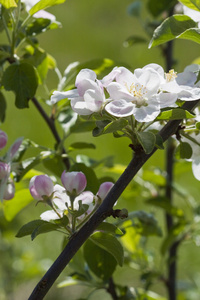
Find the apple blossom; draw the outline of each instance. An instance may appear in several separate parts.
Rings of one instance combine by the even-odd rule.
[[[87,181],[85,175],[81,172],[68,172],[64,171],[61,176],[61,179],[62,183],[66,190],[68,195],[71,195],[76,196],[82,193],[84,190],[87,184]]]
[[[96,73],[93,71],[88,69],[84,69],[79,72],[76,78],[75,86],[78,88],[64,92],[54,91],[51,97],[51,103],[54,104],[62,99],[68,98],[71,102],[71,106],[74,111],[80,115],[91,115],[92,113],[101,111],[106,101],[103,87],[102,83],[96,78]]]
[[[149,66],[149,67],[141,69],[136,69],[134,74],[127,69],[123,67],[118,67],[118,73],[115,67],[107,79],[108,82],[112,77],[117,81],[107,84],[107,83],[104,77],[103,81],[106,86],[112,100],[107,104],[105,108],[108,113],[117,117],[126,117],[134,114],[135,119],[140,122],[149,122],[154,120],[159,114],[162,108],[170,106],[174,104],[178,96],[174,93],[168,93],[168,94],[160,92],[161,76],[158,71],[153,68]],[[111,76],[113,71],[115,76]]]
[[[4,148],[6,146],[8,138],[7,135],[4,131],[0,130],[0,150]]]
[[[44,200],[44,196],[49,197],[52,195],[54,186],[52,181],[50,177],[46,175],[39,175],[33,177],[30,182],[29,187],[30,192],[33,198],[37,200]]]

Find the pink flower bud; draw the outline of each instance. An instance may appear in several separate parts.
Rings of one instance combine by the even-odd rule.
[[[97,193],[97,196],[103,201],[113,186],[114,184],[111,182],[105,182],[101,184]]]
[[[8,181],[5,188],[4,193],[3,199],[6,200],[10,200],[14,197],[15,191],[15,187],[14,182],[10,180],[11,181]]]
[[[33,198],[37,200],[44,200],[42,196],[46,196],[50,197],[52,195],[54,186],[52,181],[50,177],[46,175],[39,175],[33,177],[30,182],[29,187],[30,192]]]
[[[64,171],[61,176],[61,180],[63,185],[68,193],[69,194],[73,194],[74,196],[78,195],[83,192],[87,184],[87,181],[85,175],[81,172],[68,172]]]
[[[8,138],[6,133],[5,132],[0,130],[0,150],[4,148],[6,146]]]
[[[9,176],[10,172],[10,165],[9,165],[6,163],[0,162],[0,180],[7,176]]]

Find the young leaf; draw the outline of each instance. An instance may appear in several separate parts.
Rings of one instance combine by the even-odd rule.
[[[123,248],[121,244],[116,237],[115,237],[111,234],[104,232],[97,232],[93,234],[92,234],[90,238],[90,240],[98,246],[106,251],[112,255],[120,266],[124,265],[123,264],[124,256]]]
[[[112,254],[111,254],[95,243],[91,240],[87,240],[87,241],[84,246],[84,256],[87,263],[92,272],[97,276],[103,280],[108,280],[112,275],[115,270],[117,263],[115,259]]]
[[[200,28],[192,28],[185,30],[183,33],[178,36],[177,37],[177,38],[190,40],[199,44],[200,44]]]
[[[180,35],[185,31],[193,27],[196,27],[196,22],[194,21],[189,17],[185,15],[173,15],[165,20],[161,25],[157,27],[150,42],[149,47],[150,48],[167,42],[176,38]]]
[[[62,26],[61,25],[59,22],[53,21],[49,19],[37,18],[38,19],[34,19],[32,23],[28,24],[28,26],[26,28],[26,34],[29,36],[35,36],[46,31],[50,29],[56,29]]]
[[[35,14],[35,13],[39,11],[55,5],[61,4],[65,2],[67,0],[41,0],[33,6],[29,11],[29,13],[31,16]]]
[[[31,239],[33,240],[40,234],[49,232],[57,230],[60,226],[61,225],[54,224],[49,222],[43,221],[45,223],[42,223],[34,229],[32,233],[31,234]]]
[[[38,85],[38,78],[36,72],[34,68],[31,64],[25,63],[14,63],[8,67],[5,72],[2,79],[2,84],[6,90],[15,92],[16,98],[15,103],[18,109],[19,108],[24,108],[28,107],[28,100],[34,96]]]
[[[137,132],[137,136],[140,143],[146,154],[147,152],[147,154],[151,153],[155,146],[156,142],[156,136],[151,132]]]
[[[14,7],[17,7],[16,1],[14,0],[0,0],[0,4],[1,4],[7,9]]]

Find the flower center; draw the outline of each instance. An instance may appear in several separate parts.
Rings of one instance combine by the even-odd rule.
[[[133,103],[140,107],[141,106],[146,104],[147,97],[146,99],[147,90],[146,87],[138,83],[136,84],[132,83],[129,88],[127,84],[126,83],[126,87],[129,93],[132,94],[135,99],[131,102]]]
[[[177,72],[174,71],[174,69],[171,69],[171,71],[170,69],[168,73],[165,73],[165,78],[167,82],[173,81],[177,76]]]

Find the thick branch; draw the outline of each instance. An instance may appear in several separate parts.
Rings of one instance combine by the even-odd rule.
[[[44,276],[37,285],[30,296],[29,300],[42,300],[55,281],[78,250],[89,237],[101,222],[109,215],[112,208],[115,203],[130,182],[147,160],[153,155],[157,148],[153,148],[155,149],[149,154],[143,152],[135,154],[133,158],[126,169],[123,173],[119,178],[99,208],[83,227],[77,232],[73,235],[67,245],[59,256]],[[181,120],[177,120],[168,122],[160,132],[161,136],[164,142],[172,135],[176,132]],[[192,101],[184,104],[183,108],[188,110],[192,110],[196,105],[199,101]]]
[[[34,96],[31,100],[47,124],[55,139],[58,145],[61,143],[61,140],[59,135],[55,126],[54,120],[49,117],[44,110],[40,104]],[[67,170],[69,170],[70,166],[70,163],[68,158],[64,158],[63,161],[65,165]],[[66,152],[64,148],[62,150],[62,154],[66,154]]]

